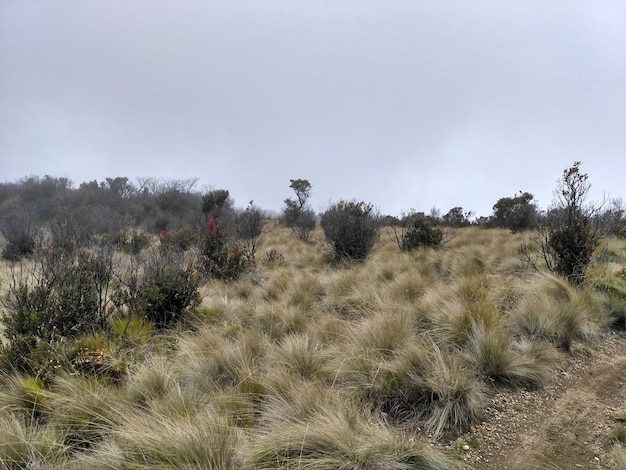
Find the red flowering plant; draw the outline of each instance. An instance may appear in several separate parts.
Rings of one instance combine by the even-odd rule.
[[[237,244],[229,244],[228,238],[222,229],[218,217],[212,217],[207,224],[207,230],[202,244],[201,255],[201,270],[206,275],[228,281],[236,279],[249,268],[250,263],[243,251]]]

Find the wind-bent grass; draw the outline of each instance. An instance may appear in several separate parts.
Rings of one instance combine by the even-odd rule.
[[[403,436],[379,420],[374,419],[361,411],[358,405],[350,401],[341,400],[331,406],[318,407],[306,420],[295,418],[265,424],[258,435],[243,452],[253,468],[350,469],[404,469],[417,468],[440,469],[452,469],[456,467],[455,461],[424,443]]]
[[[471,227],[457,230],[457,236],[442,248],[401,252],[392,240],[383,236],[366,263],[330,264],[322,246],[322,230],[316,230],[308,244],[292,238],[288,229],[269,223],[264,228],[255,268],[235,283],[212,280],[202,287],[203,303],[173,331],[150,337],[150,326],[136,319],[123,341],[119,332],[123,322],[113,326],[113,342],[128,363],[128,376],[115,383],[75,376],[58,376],[49,388],[35,378],[8,373],[0,381],[0,460],[18,468],[238,468],[256,470],[273,468],[330,469],[453,469],[457,462],[423,441],[462,431],[481,420],[489,396],[502,384],[511,387],[542,387],[548,383],[570,348],[578,342],[594,342],[600,330],[626,317],[626,298],[619,294],[626,284],[619,274],[626,261],[626,242],[610,241],[610,250],[598,249],[609,262],[591,265],[590,284],[574,287],[552,273],[530,271],[518,258],[519,243],[528,235]],[[280,263],[260,261],[273,248],[285,257]]]
[[[14,416],[0,415],[0,469],[31,468],[54,468],[65,458],[67,447],[64,442],[65,438],[63,432],[56,432],[52,430]]]
[[[162,415],[143,412],[129,413],[113,433],[112,438],[123,457],[124,468],[142,469],[202,468],[215,469],[233,469],[242,468],[237,452],[246,445],[243,431],[230,423],[228,418],[211,408],[192,416],[166,417]]]
[[[590,306],[585,303],[584,297],[563,279],[550,274],[538,274],[520,287],[522,297],[516,306],[510,313],[510,319],[514,333],[519,336],[526,336],[539,339],[546,339],[554,341],[559,346],[569,349],[573,341],[577,340],[590,341],[597,335],[598,325],[593,320]]]
[[[119,390],[103,385],[95,379],[85,379],[77,377],[63,376],[56,379],[51,392],[49,411],[49,426],[60,433],[64,433],[66,437],[65,442],[73,448],[82,448],[87,447],[109,435],[111,431],[120,421],[125,412],[127,400],[124,394]]]

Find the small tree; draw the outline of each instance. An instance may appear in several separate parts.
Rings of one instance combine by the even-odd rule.
[[[296,194],[296,199],[289,198],[284,201],[285,205],[283,212],[283,219],[287,226],[291,228],[293,234],[301,240],[307,241],[316,225],[315,212],[306,204],[311,194],[311,185],[308,180],[300,179],[290,179],[290,186]]]
[[[534,240],[534,244],[537,248],[548,269],[565,277],[573,284],[581,284],[585,278],[585,272],[598,241],[597,229],[593,222],[593,217],[597,210],[596,206],[587,201],[590,187],[587,174],[582,173],[580,169],[580,162],[575,162],[572,167],[565,169],[554,193],[554,200],[542,227],[538,230],[538,237]],[[523,259],[536,266],[532,253],[532,246],[527,244],[522,246],[521,252]]]
[[[525,192],[520,192],[519,195],[512,197],[506,197],[499,199],[493,207],[493,215],[492,222],[494,226],[499,227],[507,228],[514,232],[516,232],[532,228],[536,226],[537,218],[537,205],[533,202],[534,197],[531,193]]]
[[[453,227],[458,227],[465,226],[470,224],[469,218],[475,214],[471,211],[464,211],[462,207],[458,206],[449,210],[442,218],[443,223],[448,226]]]
[[[372,205],[364,202],[348,201],[341,201],[332,205],[322,214],[321,222],[326,238],[332,247],[336,259],[347,259],[360,261],[364,260],[372,249],[379,236],[379,229],[378,216],[374,211]]]
[[[440,227],[437,221],[421,213],[411,213],[402,218],[400,229],[395,226],[392,228],[395,241],[401,250],[406,251],[417,249],[421,247],[430,247],[437,248],[443,243],[445,234],[444,229]]]

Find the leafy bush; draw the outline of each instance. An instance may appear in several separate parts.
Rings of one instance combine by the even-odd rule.
[[[89,256],[83,252],[72,258],[52,248],[34,262],[35,273],[13,273],[12,281],[3,299],[3,304],[8,312],[1,318],[5,329],[4,333],[10,342],[29,336],[48,342],[54,339],[74,337],[97,328],[100,317],[99,292]]]
[[[341,201],[332,205],[322,214],[321,222],[326,238],[333,248],[335,259],[365,260],[378,238],[379,234],[379,226],[376,215],[373,210],[373,206],[364,202],[348,201]]]
[[[236,279],[249,268],[250,262],[238,245],[231,246],[228,242],[228,238],[223,232],[218,218],[213,217],[208,224],[201,251],[201,269],[207,275],[228,281]]]
[[[199,279],[191,270],[178,268],[168,265],[155,267],[148,272],[138,294],[138,303],[147,320],[152,321],[157,327],[162,328],[170,326],[182,317],[185,311],[200,304],[201,298],[198,289]]]
[[[497,227],[504,227],[516,232],[532,228],[536,225],[537,217],[537,208],[535,203],[533,203],[534,197],[531,193],[525,192],[521,193],[517,196],[500,198],[493,207],[493,211],[492,224]]]
[[[586,268],[590,262],[597,240],[593,232],[591,225],[585,220],[574,220],[572,222],[554,229],[549,235],[547,242],[547,249],[552,261],[551,267],[555,272],[564,276],[575,283],[579,283],[584,280]]]
[[[421,214],[415,214],[408,218],[399,233],[394,227],[396,242],[401,249],[407,251],[417,249],[421,247],[431,247],[435,248],[441,246],[444,240],[444,232],[442,228],[437,226],[433,220]]]

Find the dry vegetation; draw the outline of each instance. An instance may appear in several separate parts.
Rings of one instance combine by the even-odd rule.
[[[626,287],[620,271],[626,264],[626,240],[604,240],[595,252],[586,284],[575,287],[551,273],[530,271],[519,259],[518,250],[526,235],[500,229],[462,228],[444,248],[403,252],[385,235],[365,263],[331,264],[318,227],[307,243],[293,237],[288,229],[269,221],[264,227],[255,268],[235,282],[211,281],[202,287],[203,301],[175,331],[152,333],[148,325],[135,321],[130,325],[123,343],[112,338],[103,340],[112,366],[125,369],[124,379],[113,382],[78,374],[57,376],[48,387],[36,378],[4,373],[0,390],[0,461],[2,468],[162,468],[263,469],[278,468],[319,469],[451,469],[458,465],[457,450],[436,444],[445,436],[449,440],[481,420],[488,398],[501,387],[541,388],[550,382],[573,344],[592,345],[607,328],[624,321],[626,300],[613,292]],[[618,447],[615,461],[626,461]]]

